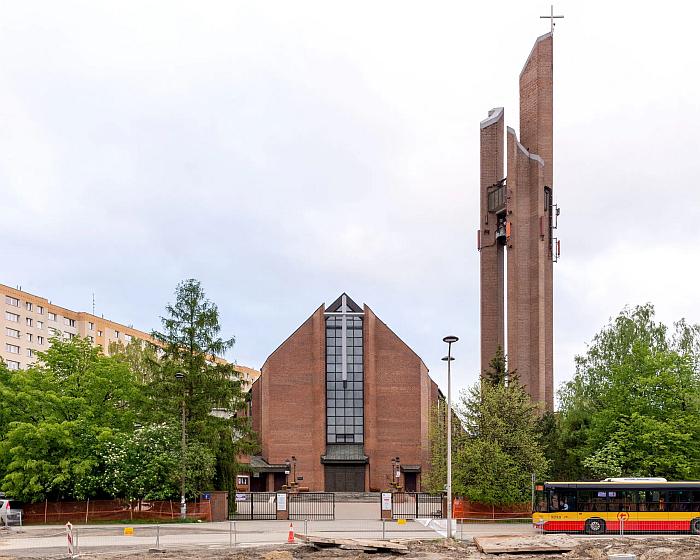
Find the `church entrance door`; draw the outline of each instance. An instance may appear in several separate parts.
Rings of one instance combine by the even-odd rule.
[[[353,464],[349,465],[335,465],[325,464],[325,490],[328,492],[365,492],[365,464],[357,465]]]

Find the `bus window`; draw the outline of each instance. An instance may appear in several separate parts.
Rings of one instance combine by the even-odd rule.
[[[650,490],[640,490],[638,493],[638,503],[639,511],[653,512],[666,511],[665,497],[666,491]]]
[[[634,492],[635,491],[627,490],[608,491],[608,501],[609,511],[621,512],[622,511],[636,511],[636,506]]]
[[[692,511],[700,511],[700,491],[694,490],[692,492]]]
[[[548,511],[547,506],[546,493],[541,490],[536,491],[535,504],[535,512],[545,513]]]
[[[550,511],[554,512],[557,511],[577,511],[576,500],[576,490],[552,490],[550,493]]]
[[[583,511],[603,512],[607,511],[607,506],[606,502],[607,492],[603,491],[591,490],[591,491],[580,492],[580,510]]]
[[[685,512],[690,511],[691,493],[689,490],[668,490],[668,511],[679,512]]]

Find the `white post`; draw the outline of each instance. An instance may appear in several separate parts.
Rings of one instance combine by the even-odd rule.
[[[451,539],[452,536],[451,524],[452,514],[452,457],[451,442],[452,438],[451,425],[451,364],[451,342],[448,345],[448,358],[447,362],[448,366],[447,423],[447,533]]]

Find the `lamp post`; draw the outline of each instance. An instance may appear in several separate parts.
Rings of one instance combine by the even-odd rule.
[[[400,459],[397,455],[396,460],[396,482],[397,490],[400,485]]]
[[[448,379],[447,380],[448,385],[447,398],[447,490],[447,529],[450,539],[452,536],[452,526],[451,522],[452,518],[452,457],[451,442],[452,438],[451,415],[451,363],[454,359],[451,355],[451,345],[459,340],[457,336],[447,336],[442,340],[448,344],[448,355],[442,359],[447,362]]]
[[[185,485],[185,471],[186,461],[185,457],[186,453],[185,426],[185,392],[184,379],[185,375],[181,372],[175,373],[175,377],[183,382],[182,420],[182,467],[181,490],[181,506],[180,517],[183,521],[186,517]]]
[[[289,476],[290,468],[291,464],[289,459],[286,459],[285,462],[286,471],[285,469],[286,481],[286,486],[289,487],[288,476]]]
[[[391,459],[392,465],[392,471],[391,469],[392,475],[392,486],[396,486],[395,481],[395,458],[392,457]]]
[[[295,456],[292,456],[293,468],[293,483],[295,486],[297,482],[296,477],[296,463],[297,461]]]

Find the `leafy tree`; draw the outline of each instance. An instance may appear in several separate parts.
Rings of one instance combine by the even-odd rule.
[[[149,426],[138,429],[132,434],[119,433],[101,445],[100,454],[104,463],[104,470],[94,478],[94,485],[101,487],[112,497],[121,497],[126,499],[167,500],[179,494],[182,464],[179,426],[163,425],[161,426]],[[215,458],[209,450],[198,442],[191,442],[187,449],[186,456],[187,479],[189,486],[185,489],[189,496],[197,496],[199,492],[210,488],[214,474]]]
[[[519,384],[505,385],[482,381],[461,393],[458,413],[464,433],[457,445],[453,471],[453,487],[455,494],[460,494],[471,500],[492,504],[526,502],[530,497],[531,476],[533,472],[540,477],[546,470],[548,465],[538,442],[537,421],[537,407],[531,403],[529,396]]]
[[[681,321],[675,324],[675,330],[670,336],[666,326],[656,322],[653,305],[649,304],[631,309],[627,307],[594,338],[585,355],[576,357],[576,374],[560,391],[561,411],[561,444],[584,475],[596,478],[610,473],[637,476],[663,476],[673,480],[699,479],[700,473],[700,423],[699,328]]]
[[[2,487],[10,496],[27,501],[68,498],[82,499],[99,490],[93,485],[91,476],[100,466],[98,446],[116,431],[130,432],[137,417],[129,405],[140,389],[127,366],[105,356],[87,340],[77,337],[69,341],[56,336],[47,351],[38,353],[38,361],[26,370],[20,370],[0,376],[0,397],[8,424],[0,444],[0,471],[2,475]]]
[[[181,282],[177,287],[175,303],[166,305],[167,317],[162,318],[163,329],[152,333],[153,338],[159,342],[161,349],[160,365],[149,383],[155,421],[172,423],[180,418],[183,396],[185,401],[188,442],[199,442],[211,450],[216,457],[215,487],[234,493],[237,474],[242,467],[235,458],[242,454],[254,452],[256,448],[247,417],[235,413],[246,408],[246,396],[242,391],[242,384],[233,364],[224,364],[220,359],[234,344],[235,338],[224,339],[219,336],[220,330],[218,307],[207,299],[199,281],[192,279]],[[225,413],[216,416],[211,413],[217,408]],[[176,372],[185,376],[180,380],[175,377]]]
[[[150,381],[157,370],[159,366],[157,348],[151,343],[134,337],[127,345],[124,345],[121,340],[110,342],[108,349],[109,355],[113,357],[118,363],[126,363],[137,380],[143,383]]]

